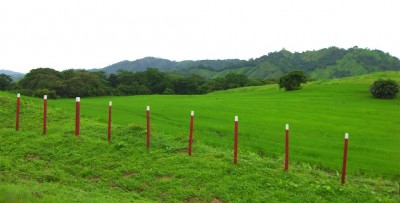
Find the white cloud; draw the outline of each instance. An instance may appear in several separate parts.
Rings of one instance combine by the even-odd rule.
[[[100,1],[90,0],[81,1],[75,0],[42,0],[38,1],[20,0],[8,1],[0,3],[0,69],[9,69],[27,73],[31,68],[48,67],[60,70],[70,68],[100,68],[122,60],[132,60],[147,56],[163,57],[174,60],[197,59],[254,58],[284,48],[291,51],[303,51],[335,46],[346,48],[355,46],[379,49],[399,57],[400,52],[398,48],[400,32],[396,20],[400,19],[400,13],[396,11],[400,6],[397,0],[385,0],[381,1],[333,0],[320,1],[314,0],[297,1],[293,0],[269,1],[248,0],[244,1],[214,0],[168,0],[133,1],[127,0]]]

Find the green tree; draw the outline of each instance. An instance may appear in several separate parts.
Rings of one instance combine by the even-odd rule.
[[[117,75],[112,73],[112,74],[109,75],[108,80],[109,83],[112,88],[116,88],[118,85],[118,77]]]
[[[285,75],[282,76],[279,80],[279,88],[285,88],[286,91],[298,90],[301,89],[301,84],[307,82],[307,78],[304,72],[303,71],[295,70],[294,70]]]
[[[65,87],[63,79],[61,73],[53,69],[47,68],[36,68],[38,69],[33,69],[22,78],[18,83],[18,85],[19,85],[24,89],[31,90],[29,91],[25,91],[28,92],[33,92],[39,89],[42,89],[55,90],[57,95],[63,92]],[[34,95],[30,95],[28,96],[32,96]]]
[[[53,86],[58,82],[62,80],[60,72],[57,71],[53,69],[47,68],[36,68],[38,69],[33,69],[28,73],[27,73],[25,77],[19,81],[19,83],[23,88],[28,89],[34,90],[37,89],[42,89],[46,88],[49,89],[53,89]]]
[[[200,89],[200,85],[201,86],[205,83],[205,79],[202,77],[198,75],[192,75],[188,77],[184,77],[176,79],[174,82],[175,93],[180,94],[197,94],[202,93]]]
[[[378,80],[374,82],[370,88],[370,91],[373,97],[378,98],[386,99],[390,99],[394,98],[399,91],[399,85],[396,81],[390,80]]]
[[[166,88],[164,92],[162,93],[166,95],[171,95],[175,94],[175,91],[174,90],[170,88]]]
[[[151,93],[156,94],[161,94],[165,91],[167,87],[171,86],[167,77],[165,73],[161,73],[158,69],[153,68],[149,68],[144,72],[147,79],[147,81],[146,85],[151,91]]]
[[[218,90],[222,90],[226,89],[226,83],[225,78],[218,77],[214,79],[207,82],[208,92],[216,91]]]
[[[65,89],[66,91],[64,96],[69,97],[74,97],[81,96],[79,97],[90,96],[101,96],[109,94],[111,91],[108,86],[106,78],[103,72],[93,72],[83,71],[79,70],[81,71],[76,71],[68,72],[69,78],[65,82],[66,87]]]
[[[225,76],[225,89],[229,89],[234,88],[247,86],[247,85],[249,82],[249,80],[246,75],[239,73],[230,73]]]
[[[9,90],[12,86],[12,80],[11,76],[4,74],[0,74],[0,90]]]

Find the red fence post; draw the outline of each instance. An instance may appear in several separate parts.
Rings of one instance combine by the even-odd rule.
[[[238,116],[235,116],[235,120],[234,135],[234,164],[237,164],[238,148]]]
[[[346,169],[347,161],[348,143],[349,134],[345,133],[344,151],[343,162],[342,174],[341,183],[344,184],[345,184]]]
[[[192,154],[192,145],[193,133],[194,117],[194,111],[191,111],[190,129],[189,140],[189,148],[188,155],[191,156]]]
[[[289,163],[289,124],[286,124],[285,142],[285,171],[289,170],[288,169]]]
[[[112,112],[112,101],[110,101],[109,104],[109,108],[108,123],[108,143],[110,143],[111,139],[111,128]]]
[[[16,107],[16,131],[19,131],[20,113],[20,93],[17,94]]]
[[[147,125],[147,140],[146,145],[148,151],[150,148],[150,106],[147,106],[146,109]]]
[[[76,118],[75,133],[76,136],[79,136],[80,132],[80,97],[76,97]]]
[[[44,106],[43,107],[43,135],[46,135],[47,131],[47,95],[44,95],[43,102]]]

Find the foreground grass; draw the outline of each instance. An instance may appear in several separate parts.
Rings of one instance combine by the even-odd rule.
[[[340,171],[342,161],[344,132],[350,133],[348,171],[353,174],[365,174],[398,180],[400,172],[400,96],[393,100],[380,100],[372,98],[369,92],[369,87],[375,79],[386,78],[400,80],[400,72],[385,72],[355,77],[313,82],[305,85],[301,91],[284,92],[275,85],[242,88],[212,93],[207,95],[189,96],[176,95],[172,96],[163,95],[83,98],[81,102],[83,117],[93,118],[105,123],[107,118],[107,107],[109,99],[113,101],[113,115],[114,123],[126,125],[132,122],[145,125],[145,105],[151,105],[152,123],[152,129],[156,134],[171,136],[187,136],[190,110],[195,110],[195,135],[197,139],[208,144],[214,144],[227,148],[231,148],[233,140],[233,119],[235,115],[239,116],[240,133],[239,137],[241,149],[252,151],[262,156],[279,157],[284,151],[284,125],[289,122],[291,131],[290,148],[291,160],[315,164],[319,167],[333,171]],[[75,99],[61,99],[63,100],[50,101],[50,105],[66,109],[70,112],[74,112]]]
[[[390,202],[399,202],[397,182],[379,178],[373,178],[357,175],[349,175],[345,186],[340,185],[340,176],[335,173],[329,173],[318,169],[308,163],[292,163],[289,173],[282,171],[283,161],[281,154],[273,158],[260,156],[250,150],[240,150],[238,165],[232,164],[232,153],[230,149],[222,146],[211,146],[200,139],[196,139],[193,157],[189,157],[186,153],[187,136],[178,134],[174,136],[162,134],[153,134],[151,151],[145,149],[145,129],[139,124],[114,124],[112,144],[108,144],[106,138],[106,124],[100,119],[82,118],[82,129],[80,138],[74,137],[72,113],[60,108],[49,108],[49,127],[47,136],[41,135],[41,111],[35,101],[23,100],[21,132],[15,132],[13,119],[9,119],[14,112],[13,108],[15,104],[14,98],[3,95],[0,99],[1,108],[0,153],[0,202],[127,202],[131,201],[146,202],[156,201],[169,202],[258,202],[262,201],[275,202],[373,202],[377,201]]]

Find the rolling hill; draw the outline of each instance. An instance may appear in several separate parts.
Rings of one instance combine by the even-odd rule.
[[[127,61],[127,60],[116,63],[101,69],[93,69],[90,71],[103,71],[108,74],[117,72],[119,70],[123,70],[137,72],[143,71],[149,68],[156,68],[162,71],[168,72],[186,69],[193,67],[198,67],[202,69],[212,70],[217,71],[225,69],[228,67],[234,66],[238,64],[244,63],[247,61],[235,59],[219,60],[201,60],[197,61],[189,60],[178,62],[160,58],[152,57],[145,57],[145,58],[134,60],[136,61]]]

